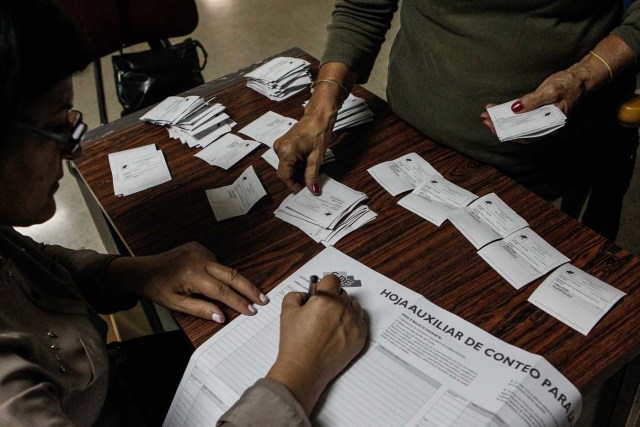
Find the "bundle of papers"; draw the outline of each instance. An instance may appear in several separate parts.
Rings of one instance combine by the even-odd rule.
[[[172,179],[162,151],[156,149],[155,144],[151,144],[145,146],[109,154],[108,156],[113,180],[114,192],[116,196],[126,196],[152,187],[169,181]]]
[[[177,139],[191,147],[205,147],[232,130],[236,124],[225,112],[226,107],[219,103],[209,103],[197,96],[182,97],[172,96],[163,101],[140,118],[142,120],[166,127],[171,138]]]
[[[529,298],[529,302],[586,336],[596,324],[613,306],[621,298],[626,294],[591,275],[570,264],[566,264],[552,273],[534,292]]]
[[[252,166],[249,166],[233,184],[215,189],[206,190],[206,194],[217,221],[221,221],[225,219],[242,215],[247,214],[255,203],[267,194]]]
[[[286,117],[272,111],[269,111],[260,117],[238,131],[239,132],[272,148],[276,140],[288,132],[291,127],[298,122],[297,120]]]
[[[565,125],[566,117],[560,109],[554,105],[546,105],[530,112],[516,114],[510,109],[514,101],[510,101],[487,109],[495,128],[498,138],[502,141],[507,141],[516,139],[533,138],[541,137],[559,129]]]
[[[525,228],[528,224],[526,220],[520,216],[494,193],[490,193],[478,199],[468,206],[454,211],[449,216],[450,222],[478,249],[493,241],[506,237],[520,229]]]
[[[249,140],[245,140],[231,133],[227,133],[219,139],[209,145],[194,156],[197,157],[212,165],[220,167],[227,170],[243,158],[262,145],[258,142]]]
[[[247,86],[272,100],[277,101],[283,100],[301,91],[311,83],[309,68],[310,63],[302,59],[287,57],[279,57],[271,60],[243,76],[247,79]]]
[[[357,126],[357,125],[372,121],[374,116],[372,111],[369,108],[365,100],[355,96],[353,94],[349,94],[348,98],[344,102],[337,114],[336,121],[334,125],[333,131],[337,131],[345,128]],[[309,101],[305,101],[302,105],[306,107]]]
[[[306,188],[294,194],[290,194],[280,205],[275,212],[275,216],[299,228],[317,242],[330,246],[338,242],[341,238],[373,220],[377,215],[366,206],[357,206],[367,198],[366,194],[352,189],[322,174],[320,180],[321,196],[315,196]]]
[[[439,227],[448,217],[454,210],[466,206],[478,197],[476,195],[450,182],[439,175],[433,175],[409,194],[400,200],[398,204]]]
[[[388,192],[393,196],[412,190],[431,177],[435,175],[440,176],[440,174],[425,160],[416,153],[410,153],[397,159],[381,163],[368,169],[368,171],[375,180]]]
[[[271,148],[265,152],[261,157],[270,165],[275,169],[277,169],[279,164],[279,159],[274,149]],[[326,164],[335,160],[335,155],[331,149],[327,149],[324,156],[322,164]]]

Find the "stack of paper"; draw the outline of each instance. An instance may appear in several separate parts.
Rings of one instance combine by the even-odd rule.
[[[376,218],[376,214],[365,205],[357,206],[367,198],[366,194],[352,189],[322,174],[320,180],[321,196],[315,196],[306,187],[295,194],[290,194],[281,204],[275,212],[275,216],[299,228],[317,242],[330,246],[338,242],[341,238]]]
[[[454,210],[466,206],[478,197],[476,195],[448,181],[439,175],[433,175],[409,194],[400,200],[398,204],[439,227],[448,217]]]
[[[195,156],[212,165],[220,167],[227,170],[261,145],[258,141],[245,140],[228,132],[223,136],[196,154]]]
[[[529,112],[517,114],[510,109],[514,101],[502,104],[487,109],[495,128],[498,138],[502,141],[507,141],[516,139],[535,138],[546,135],[564,126],[566,121],[566,117],[560,109],[554,105],[546,105],[535,110]]]
[[[221,221],[225,219],[242,215],[247,214],[255,203],[267,194],[252,166],[249,166],[233,184],[215,189],[206,190],[206,194],[217,221]]]
[[[156,149],[155,144],[149,145],[113,153],[108,156],[113,179],[114,193],[117,197],[119,195],[126,196],[169,181],[172,179],[165,160],[162,151]]]
[[[344,102],[337,114],[336,121],[334,125],[333,131],[337,131],[345,128],[357,126],[357,125],[372,121],[374,116],[372,111],[369,108],[365,100],[355,96],[353,94],[349,94],[348,98]],[[309,101],[305,101],[302,105],[306,107]]]
[[[139,119],[166,127],[171,138],[179,139],[190,147],[205,147],[225,134],[231,131],[236,124],[225,112],[226,107],[219,103],[208,103],[198,96],[180,97],[173,96],[163,101]]]
[[[393,196],[412,190],[425,181],[434,175],[440,175],[430,164],[416,153],[411,153],[394,160],[381,163],[368,169],[368,171],[377,182],[387,191]]]
[[[310,63],[302,59],[287,57],[279,57],[271,60],[250,72],[244,75],[247,80],[247,86],[272,100],[277,101],[283,100],[301,91],[311,83],[309,68]]]

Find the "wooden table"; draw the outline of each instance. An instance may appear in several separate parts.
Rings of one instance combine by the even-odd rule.
[[[494,169],[435,144],[390,111],[385,102],[358,86],[353,93],[366,99],[375,114],[375,122],[337,133],[332,146],[338,161],[323,168],[329,175],[352,188],[367,193],[369,207],[379,214],[377,219],[339,242],[336,248],[395,281],[421,293],[432,302],[462,317],[507,342],[543,356],[583,391],[602,382],[640,353],[640,260],[580,224]],[[207,164],[194,156],[198,151],[169,138],[164,128],[138,121],[139,113],[90,132],[84,145],[84,156],[75,162],[83,178],[132,254],[139,255],[156,254],[188,241],[199,241],[219,256],[221,262],[238,270],[266,292],[324,249],[294,227],[274,217],[273,212],[288,193],[271,167],[259,157],[266,149],[259,149],[228,171]],[[399,198],[390,196],[366,171],[370,166],[416,151],[448,179],[480,196],[494,192],[529,222],[531,228],[568,257],[576,266],[628,293],[586,337],[563,324],[530,303],[526,300],[543,279],[517,291],[480,258],[471,244],[447,221],[439,228],[396,204]],[[309,96],[308,90],[281,102],[274,102],[246,87],[242,76],[247,69],[195,88],[187,94],[209,95],[215,94],[240,129],[269,110],[298,119],[304,114],[302,104]],[[107,154],[151,143],[163,151],[173,178],[170,182],[130,196],[119,198],[114,195]],[[217,223],[205,195],[205,190],[231,184],[249,165],[253,165],[268,194],[246,215]],[[175,318],[197,347],[221,328],[214,323],[176,313]],[[317,62],[298,48],[282,54],[303,57],[317,66]],[[232,319],[235,315],[226,309],[226,315]]]

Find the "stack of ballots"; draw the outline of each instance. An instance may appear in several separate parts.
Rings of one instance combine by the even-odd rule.
[[[356,126],[360,124],[372,121],[374,116],[372,111],[369,108],[365,100],[355,96],[353,94],[349,94],[348,98],[344,102],[338,112],[335,124],[334,125],[333,131],[337,131],[346,128]],[[309,101],[305,101],[303,105],[305,108]]]
[[[299,228],[317,242],[321,243],[327,246],[331,246],[338,242],[341,238],[361,227],[375,218],[377,214],[361,203],[367,199],[366,194],[352,189],[336,181],[325,175],[320,175],[321,196],[315,196],[306,188],[294,194],[290,194],[280,205],[275,212],[275,216]]]
[[[566,121],[566,117],[560,109],[552,104],[543,106],[537,109],[528,112],[516,114],[511,109],[514,100],[506,103],[488,108],[487,111],[493,123],[498,137],[500,141],[509,141],[518,139],[537,138],[546,135],[563,127]]]
[[[258,67],[244,76],[247,80],[247,86],[272,100],[277,101],[283,100],[301,91],[311,84],[311,80],[309,70],[310,63],[303,59],[288,57],[277,57]]]
[[[167,128],[170,138],[179,139],[190,147],[205,147],[232,130],[236,123],[225,112],[225,106],[219,103],[208,102],[197,96],[191,96],[185,97],[173,96],[167,98],[140,118],[140,120],[147,121]]]

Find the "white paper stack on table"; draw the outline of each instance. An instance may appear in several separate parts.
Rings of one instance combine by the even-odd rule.
[[[478,197],[469,191],[450,182],[439,175],[432,175],[423,183],[402,199],[398,201],[399,205],[405,208],[439,227],[448,217],[453,211],[466,206]]]
[[[333,131],[337,131],[344,128],[353,127],[368,122],[372,121],[374,117],[373,112],[369,109],[368,105],[364,99],[357,97],[350,93],[348,97],[344,102],[337,114],[336,121],[334,125]],[[309,101],[305,101],[302,105],[306,107]]]
[[[226,107],[219,103],[209,103],[197,96],[182,97],[172,96],[163,101],[139,119],[166,127],[171,138],[179,139],[190,147],[205,147],[232,130],[236,123],[225,112]]]
[[[220,167],[227,170],[239,161],[257,148],[261,146],[260,142],[249,140],[245,140],[231,133],[227,133],[220,138],[209,145],[194,156],[197,157],[212,165]]]
[[[508,141],[516,139],[535,138],[546,135],[564,126],[566,121],[566,117],[560,109],[554,105],[550,104],[529,112],[516,114],[510,109],[514,101],[510,101],[487,109],[495,128],[498,138],[502,141]]]
[[[217,221],[221,221],[225,219],[242,215],[247,214],[257,201],[267,194],[252,166],[249,166],[233,184],[215,189],[206,190],[206,194]]]
[[[562,322],[585,335],[593,328],[596,324],[612,307],[616,302],[626,294],[591,275],[570,264],[566,264],[555,271],[537,288],[529,298],[530,302]]]
[[[157,150],[154,143],[146,146],[108,154],[109,161],[113,180],[114,192],[116,196],[126,196],[152,187],[169,181],[172,179],[165,159],[161,150]]]
[[[330,246],[336,243],[344,236],[356,230],[374,219],[377,215],[365,205],[359,205],[368,198],[365,193],[355,191],[323,174],[320,179],[321,196],[315,196],[306,188],[294,194],[290,194],[280,205],[274,214],[278,218],[299,228],[317,242]]]
[[[310,62],[299,58],[283,57],[277,57],[258,67],[244,76],[247,80],[247,86],[272,100],[277,101],[283,100],[301,91],[311,84],[309,69]]]
[[[377,182],[388,192],[393,196],[409,191],[414,189],[429,178],[435,175],[442,176],[429,163],[417,154],[412,152],[394,160],[381,163],[368,169],[368,171]]]

